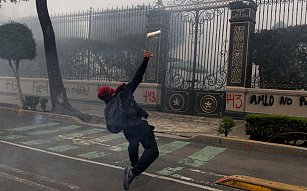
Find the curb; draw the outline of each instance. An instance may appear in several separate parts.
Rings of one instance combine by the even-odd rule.
[[[253,177],[238,175],[232,175],[234,176],[230,176],[222,178],[216,181],[216,184],[220,184],[226,186],[252,191],[307,191],[306,187],[297,186],[278,182],[262,179]]]
[[[78,118],[73,116],[57,114],[48,112],[44,112],[27,110],[12,108],[0,107],[0,110],[5,112],[8,113],[20,115],[26,115],[24,116],[30,115],[34,115],[38,117],[40,116],[44,116],[45,118],[57,120],[62,120],[68,122],[74,122],[83,125],[94,126],[92,127],[106,128],[106,126],[101,124],[89,123],[83,121]]]
[[[211,144],[224,147],[235,148],[244,150],[253,151],[263,152],[276,154],[295,155],[300,156],[307,157],[307,148],[279,144],[273,143],[263,142],[244,139],[235,138],[227,137],[221,137],[210,135],[197,135],[193,137],[190,139],[197,141],[203,142],[204,143]]]
[[[190,137],[191,138],[185,137],[186,138],[203,143],[215,145],[223,147],[234,148],[251,151],[256,151],[270,153],[278,154],[295,155],[300,156],[307,157],[307,148],[272,143],[262,142],[244,139],[235,138],[227,137],[221,137],[212,135],[208,135],[202,134],[203,135],[198,135]],[[13,108],[1,107],[0,105],[0,110],[8,113],[20,115],[34,115],[38,117],[43,116],[49,119],[62,120],[67,122],[71,122],[94,127],[102,128],[106,128],[105,124],[100,124],[88,123],[81,120],[73,116],[65,115],[36,111],[25,110]],[[160,133],[168,136],[168,132],[163,132],[159,131],[155,133]],[[171,133],[169,136],[173,136]]]

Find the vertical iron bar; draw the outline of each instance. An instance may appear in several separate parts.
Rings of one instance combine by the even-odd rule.
[[[107,13],[108,9],[107,10],[103,9],[101,11],[101,21],[99,27],[100,41],[104,43],[105,41],[104,37],[105,33],[105,18],[107,17]]]
[[[189,70],[191,68],[190,64],[189,53],[188,55],[189,51],[189,46],[190,44],[186,42],[188,42],[188,38],[186,38],[187,36],[187,32],[189,28],[188,29],[189,25],[185,22],[181,22],[183,23],[182,31],[183,29],[183,55],[184,59],[186,62],[186,66]],[[186,80],[190,80],[191,78],[191,73],[189,72],[187,72]]]
[[[294,13],[295,9],[295,3],[294,5],[295,1],[296,0],[293,0],[292,11],[292,26],[294,26],[294,17],[295,11]],[[297,16],[297,12],[296,15]],[[296,17],[296,18],[297,18],[298,17]]]
[[[208,75],[210,73],[209,69],[210,71],[209,67],[211,66],[209,66],[210,64],[209,60],[210,56],[210,34],[212,29],[211,28],[211,23],[208,19],[206,22],[207,23],[206,38],[206,45],[205,43],[206,48],[205,52],[206,58],[206,63],[205,61],[206,65],[205,64]]]
[[[268,1],[268,5],[265,7],[267,8],[266,12],[267,10],[266,15],[266,29],[271,29],[268,27],[269,21],[269,12],[270,4],[270,0],[266,0]]]
[[[195,14],[195,23],[194,40],[194,50],[193,57],[194,55],[193,64],[193,74],[192,81],[192,85],[191,89],[193,93],[195,89],[195,79],[196,81],[195,77],[196,69],[197,55],[197,51],[198,45],[197,47],[198,36],[199,14],[199,10],[197,10]]]
[[[213,23],[211,19],[210,22],[210,27],[211,29],[209,35],[209,39],[211,39],[209,43],[210,43],[209,47],[212,48],[214,40],[214,35],[212,34],[214,30],[214,21]],[[212,69],[213,65],[212,67],[213,55],[213,51],[211,50],[210,52],[209,61],[210,75],[212,71]]]
[[[224,51],[227,51],[225,50],[223,50],[224,36],[225,27],[224,29],[225,25],[226,27],[227,28],[229,24],[228,20],[225,19],[226,13],[227,15],[226,10],[228,8],[224,8],[224,13],[222,14],[224,14],[221,24],[222,22],[221,39],[222,39],[221,42],[220,54],[224,54]],[[222,63],[222,62],[223,57],[221,57],[220,64],[221,62],[220,68],[219,68],[222,74],[222,69],[223,69],[225,68],[221,68],[225,65],[225,61]],[[227,56],[225,55],[223,56],[225,57]],[[226,36],[227,38],[227,33]],[[226,40],[225,43],[226,45]]]
[[[64,39],[63,34],[63,11],[60,18],[60,21],[59,26],[60,30],[61,38]]]
[[[275,23],[280,23],[278,22],[280,21],[277,22],[277,12],[278,4],[276,0],[275,2],[275,6],[273,2],[273,4],[275,7]],[[275,25],[274,23],[274,28],[273,28],[274,30],[276,26]]]
[[[296,20],[296,25],[298,25],[298,21],[299,9],[298,7],[300,6],[298,6],[299,4],[298,0],[296,4],[297,5],[296,10],[296,17],[297,15]]]
[[[179,29],[179,33],[178,36],[180,40],[180,41],[177,41],[178,45],[180,42],[180,45],[179,50],[177,50],[179,53],[178,57],[180,61],[180,64],[179,64],[182,69],[184,79],[187,79],[188,75],[187,74],[189,73],[188,66],[184,64],[184,59],[185,61],[183,54],[183,46],[182,41],[181,41],[183,37],[184,37],[184,31],[182,31],[184,27],[184,22],[180,21],[182,22],[178,22],[181,23],[176,27]]]
[[[274,0],[270,0],[272,1],[272,4],[270,4],[271,12],[270,25],[270,31],[272,29],[273,19],[273,15],[274,5],[273,7],[274,3]],[[276,13],[276,10],[275,11]]]
[[[72,15],[71,20],[72,21],[71,24],[72,22],[71,29],[71,34],[74,39],[75,37],[75,32],[74,34],[75,28],[75,18],[76,12],[74,11]]]
[[[64,37],[67,38],[68,38],[68,35],[67,35],[69,28],[69,16],[68,12],[66,12],[65,16],[65,20],[64,31],[65,29],[64,33]]]
[[[201,73],[198,71],[200,71],[202,67],[201,66],[201,52],[200,54],[201,49],[200,45],[201,41],[202,28],[201,17],[200,19],[201,15],[201,12],[199,12],[198,17],[199,17],[198,22],[198,26],[197,31],[198,29],[197,36],[198,34],[197,41],[197,47],[198,47],[197,51],[197,55],[196,72],[196,76],[195,83],[196,83],[194,87],[196,89],[198,89],[198,81],[200,78]]]
[[[282,21],[285,26],[285,17],[286,7],[286,3],[284,3],[284,7],[283,16],[283,20]],[[287,25],[288,27],[288,22]],[[281,5],[281,2],[280,3]]]
[[[265,4],[263,4],[263,9],[261,13],[262,14],[262,20],[261,23],[262,23],[261,29],[264,29],[265,6],[264,6]],[[261,0],[260,0],[261,3]],[[264,2],[264,3],[266,3]],[[265,1],[265,0],[264,1]]]
[[[217,43],[214,43],[214,62],[213,60],[214,65],[213,70],[213,75],[215,72],[215,85],[217,82],[218,78],[217,74],[218,76],[218,59],[217,61],[218,57],[218,55],[217,51],[218,53],[219,43],[219,37],[217,32],[216,32],[215,41]],[[216,29],[215,31],[219,31],[220,27],[220,22],[218,12],[216,12],[215,18],[216,22],[215,29]]]
[[[281,14],[282,10],[281,12],[282,8],[282,3],[280,1],[279,6],[279,23],[281,23]],[[285,24],[283,23],[282,23],[283,25]]]
[[[226,28],[226,32],[225,33],[227,38],[226,38],[228,41],[229,37],[228,30],[230,27],[230,26],[229,22],[227,22],[228,24]],[[229,10],[227,7],[227,15],[226,13],[227,17],[227,21],[229,20]],[[225,64],[228,59],[227,56],[224,56],[224,62]],[[225,45],[225,50],[227,50],[227,46],[228,47],[226,42]],[[228,51],[229,53],[229,50]]]
[[[301,1],[302,5],[301,3],[301,14],[300,21],[300,25],[302,25],[303,21],[303,5],[304,1]]]
[[[112,42],[114,43],[115,42],[115,38],[117,34],[116,31],[116,22],[115,24],[116,18],[116,8],[113,8],[112,11],[113,16],[112,17],[112,22],[113,20],[112,25],[112,34],[111,32],[112,36]],[[116,78],[117,80],[118,78],[118,72],[115,73],[117,73]]]
[[[91,39],[91,33],[92,29],[91,31],[92,23],[92,7],[90,7],[88,18],[88,40],[90,43]],[[90,80],[90,67],[91,69],[90,63],[91,59],[90,56],[91,58],[90,51],[90,47],[88,47],[87,50],[87,68],[88,66],[87,73],[87,80]]]
[[[207,34],[206,30],[207,30],[206,24],[209,23],[203,18],[202,17],[203,22],[202,20],[202,37],[201,42],[202,46],[199,49],[201,53],[200,52],[201,62],[201,66],[200,70],[202,71],[200,74],[200,75],[199,79],[202,80],[206,75],[205,71],[206,69],[205,64],[206,66],[205,57],[206,59],[205,51],[206,47],[204,46],[205,42],[205,41]],[[204,13],[203,11],[202,14]]]
[[[76,12],[74,12],[72,20],[73,20],[72,31],[73,38],[76,38],[76,30],[75,32],[76,26],[76,21],[77,23],[76,16],[79,12],[80,13],[80,11],[78,12],[74,13]]]
[[[171,34],[170,32],[169,45],[169,60],[168,64],[169,62],[169,67],[167,69],[169,73],[170,77],[169,78],[169,82],[168,84],[170,88],[172,87],[173,75],[176,71],[174,71],[175,69],[173,67],[174,61],[173,57],[174,59],[174,54],[173,50],[174,52],[173,46],[174,48],[174,41],[175,39],[174,34],[175,36],[174,30],[175,26],[174,28],[174,21],[176,17],[173,16],[175,15],[171,15],[170,24],[170,29],[172,32]]]
[[[289,26],[290,20],[289,22],[290,18],[289,20],[290,12],[290,5],[291,1],[289,1],[289,4],[287,4],[288,11],[287,16],[287,27]],[[290,24],[290,26],[291,26],[291,25]]]
[[[105,38],[108,32],[107,29],[109,30],[112,28],[109,26],[110,20],[110,11],[109,7],[106,11],[106,14],[104,20],[105,23],[103,27],[104,33],[103,32],[104,36],[105,42],[108,42],[106,43],[110,42],[108,38]]]
[[[174,44],[173,48],[174,46],[173,52],[174,50],[174,57],[176,60],[175,64],[176,64],[175,66],[176,70],[178,73],[178,74],[182,75],[182,71],[180,71],[180,64],[178,54],[177,47],[176,47],[179,41],[178,24],[180,22],[175,22],[174,26],[175,26],[176,33],[174,34],[176,34]]]

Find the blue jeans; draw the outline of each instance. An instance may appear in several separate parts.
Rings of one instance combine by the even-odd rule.
[[[142,121],[139,125],[132,127],[130,127],[125,130],[124,129],[124,134],[129,143],[128,149],[130,161],[133,168],[132,173],[136,176],[140,174],[146,170],[158,157],[159,156],[159,152],[157,144],[155,138],[154,131],[153,133],[154,127],[150,125],[149,125],[147,121]],[[139,159],[139,144],[141,143],[144,149],[144,151]]]

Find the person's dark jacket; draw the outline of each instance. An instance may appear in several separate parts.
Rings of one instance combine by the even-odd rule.
[[[123,107],[123,108],[126,112],[127,116],[127,123],[129,127],[135,126],[141,123],[143,117],[144,118],[146,119],[148,117],[148,113],[137,104],[134,98],[133,94],[138,86],[142,82],[144,74],[146,70],[149,59],[150,58],[144,58],[134,77],[131,82],[127,83],[129,84],[124,84],[118,87],[116,91],[117,93],[121,92],[121,99]],[[106,104],[107,103],[109,99],[106,100]]]

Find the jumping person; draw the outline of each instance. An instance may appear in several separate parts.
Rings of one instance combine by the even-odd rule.
[[[155,138],[154,131],[154,126],[148,124],[146,120],[149,114],[137,104],[134,99],[133,94],[138,86],[142,81],[149,59],[153,56],[151,52],[148,51],[144,53],[144,57],[142,63],[138,69],[132,81],[127,84],[123,83],[115,90],[107,86],[103,86],[99,89],[98,94],[98,98],[102,100],[107,104],[113,97],[115,95],[120,92],[120,97],[122,102],[122,106],[125,112],[126,112],[127,126],[123,131],[125,137],[129,143],[128,149],[131,166],[124,169],[124,178],[123,185],[125,190],[128,190],[133,179],[140,174],[146,170],[159,156],[159,152]],[[144,151],[139,159],[139,146],[140,142],[144,149]]]

